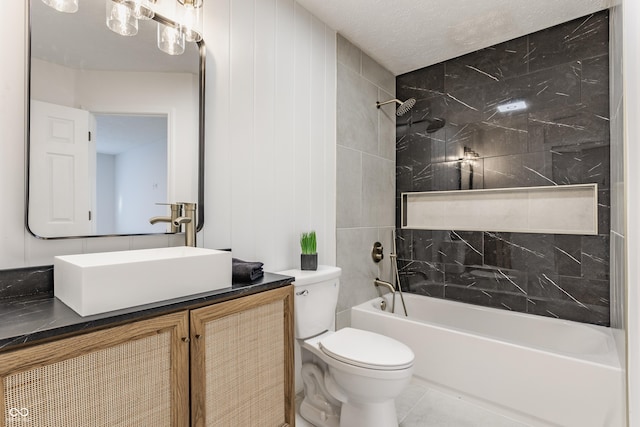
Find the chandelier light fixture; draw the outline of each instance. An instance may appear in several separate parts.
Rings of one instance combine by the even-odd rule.
[[[203,16],[202,12],[204,0],[105,0],[106,14],[106,25],[112,31],[123,36],[135,36],[138,32],[139,21],[157,20],[157,45],[160,50],[171,55],[181,55],[185,50],[185,42],[198,42],[202,41]],[[78,0],[41,0],[47,5],[60,12],[73,13],[78,10]]]

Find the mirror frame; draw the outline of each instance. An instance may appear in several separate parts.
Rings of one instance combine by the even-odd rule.
[[[44,237],[35,234],[29,226],[28,220],[29,216],[30,162],[30,145],[31,81],[31,44],[32,40],[31,27],[31,2],[40,0],[27,0],[26,5],[27,34],[26,47],[26,65],[25,92],[26,96],[25,109],[25,171],[26,177],[24,222],[26,230],[35,238],[45,240],[110,237],[125,236],[145,236],[179,234],[170,232],[158,233],[112,234]],[[199,83],[198,98],[199,123],[198,128],[198,160],[197,223],[196,232],[200,232],[204,225],[205,213],[204,198],[205,148],[205,100],[206,48],[204,39],[196,43],[198,48],[199,60],[198,79]],[[153,20],[171,26],[177,26],[176,22],[156,13]]]

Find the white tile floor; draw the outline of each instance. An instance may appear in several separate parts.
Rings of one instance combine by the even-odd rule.
[[[495,413],[473,403],[461,399],[457,397],[428,387],[418,380],[414,380],[396,400],[396,408],[400,427],[526,427],[527,425]]]
[[[527,427],[527,425],[492,412],[475,404],[461,399],[457,397],[428,387],[419,380],[414,380],[396,400],[396,408],[400,427]],[[296,420],[296,427],[314,427],[297,415]]]

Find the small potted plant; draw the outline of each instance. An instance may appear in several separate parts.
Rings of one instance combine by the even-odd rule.
[[[317,262],[316,239],[316,234],[314,230],[310,232],[302,233],[300,238],[301,252],[301,270],[317,270]]]

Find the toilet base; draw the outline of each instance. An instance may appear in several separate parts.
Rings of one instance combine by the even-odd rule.
[[[343,403],[341,408],[340,425],[342,427],[398,427],[395,403],[393,399],[384,402],[372,403],[359,403],[355,402],[347,403]]]
[[[312,423],[317,427],[338,427],[340,424],[340,413],[341,403],[333,397],[327,390],[325,384],[325,372],[326,366],[322,367],[314,363],[303,363],[301,371],[304,387],[304,397],[300,405],[300,414],[307,420]]]
[[[305,398],[299,406],[299,412],[295,415],[301,417],[303,422],[301,425],[312,425],[318,427],[398,427],[395,404],[394,400],[373,404],[364,404],[360,403],[352,404],[343,403],[340,412],[340,416],[325,413],[314,406]]]
[[[340,417],[337,415],[325,412],[308,402],[306,395],[300,406],[300,414],[303,418],[317,427],[340,427]]]

